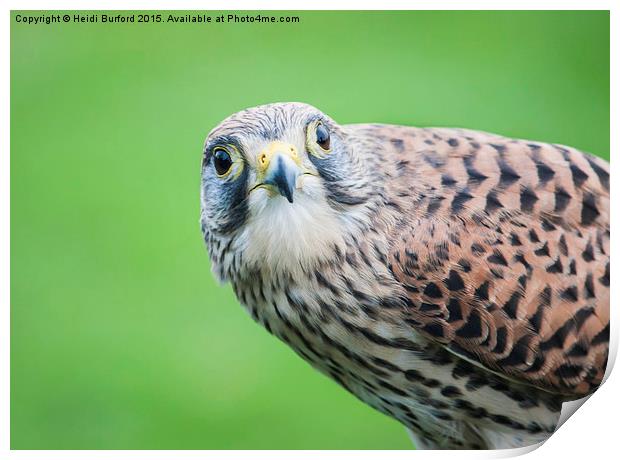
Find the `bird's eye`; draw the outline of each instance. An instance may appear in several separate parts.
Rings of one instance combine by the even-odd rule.
[[[223,148],[216,148],[213,153],[213,158],[214,166],[216,171],[219,176],[224,176],[230,169],[233,163],[230,154]]]
[[[316,128],[316,142],[322,149],[326,151],[330,149],[330,136],[329,132],[326,127],[322,124],[318,124]]]

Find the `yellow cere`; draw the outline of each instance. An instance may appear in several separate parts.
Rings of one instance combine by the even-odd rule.
[[[278,141],[273,141],[267,145],[263,151],[258,155],[258,170],[263,174],[269,166],[271,160],[276,153],[279,153],[287,156],[293,160],[298,166],[301,166],[301,162],[296,147],[291,144]]]

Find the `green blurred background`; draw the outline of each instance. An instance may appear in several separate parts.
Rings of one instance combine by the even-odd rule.
[[[402,426],[366,406],[313,369],[260,327],[239,307],[229,287],[215,284],[199,230],[199,170],[203,138],[221,119],[242,108],[273,101],[304,101],[317,106],[341,123],[366,122],[466,127],[525,138],[568,144],[609,158],[609,16],[608,12],[297,12],[299,24],[60,24],[32,26],[16,23],[12,12],[11,37],[11,447],[15,449],[79,449],[412,448]]]

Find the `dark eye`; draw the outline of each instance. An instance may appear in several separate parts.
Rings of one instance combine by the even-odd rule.
[[[329,132],[325,126],[321,124],[319,124],[316,129],[316,141],[319,146],[324,150],[330,150],[330,136]]]
[[[229,154],[225,149],[221,148],[215,148],[213,155],[213,160],[215,169],[218,175],[222,176],[226,174],[230,169],[232,165],[232,160]]]

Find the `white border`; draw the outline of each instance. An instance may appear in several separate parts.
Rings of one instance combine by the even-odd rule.
[[[2,296],[1,310],[0,379],[0,450],[11,457],[23,459],[38,458],[61,459],[106,458],[113,456],[156,459],[212,457],[230,459],[246,456],[269,459],[276,458],[289,459],[291,455],[311,459],[318,454],[313,451],[187,451],[9,451],[9,371],[10,319],[9,301],[10,273],[9,195],[10,191],[9,153],[10,113],[10,10],[48,10],[107,9],[164,10],[201,9],[222,10],[319,10],[326,9],[399,10],[403,9],[436,10],[458,9],[463,10],[548,10],[559,9],[582,10],[611,10],[611,127],[619,127],[617,81],[620,76],[618,69],[618,6],[616,1],[594,0],[587,1],[529,0],[496,2],[487,0],[408,1],[383,0],[379,2],[364,0],[349,3],[339,0],[321,0],[292,2],[279,0],[253,1],[248,0],[212,1],[184,0],[176,2],[160,0],[144,1],[126,0],[95,1],[83,0],[45,1],[39,0],[9,1],[3,3],[4,16],[0,23],[0,58],[4,64],[2,76],[1,95],[5,103],[0,113],[2,153],[0,167],[0,208],[3,218],[2,231],[0,292]],[[571,418],[540,448],[528,453],[529,459],[546,459],[550,456],[566,459],[610,458],[617,449],[615,412],[620,406],[620,378],[616,371],[579,411],[579,415]],[[510,451],[486,451],[482,452],[448,451],[320,451],[323,458],[423,458],[500,458],[522,454],[533,449],[518,449]],[[617,352],[618,291],[612,287],[612,340],[609,363],[613,362]],[[611,129],[612,178],[616,178],[615,155],[620,146],[617,129]],[[616,213],[612,210],[612,235],[617,226]],[[616,194],[618,184],[612,179],[612,196]],[[612,237],[612,252],[615,261],[615,240]]]

